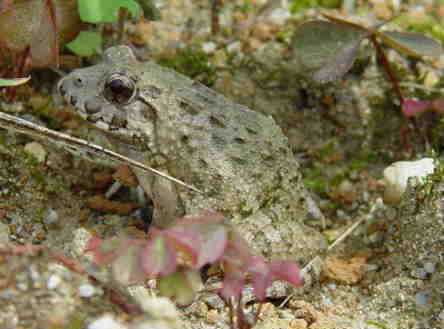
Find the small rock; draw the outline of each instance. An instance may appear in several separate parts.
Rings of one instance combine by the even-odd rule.
[[[27,143],[24,148],[25,152],[34,156],[39,163],[43,163],[45,160],[47,156],[47,152],[46,151],[40,143],[34,142],[29,142],[31,143]]]
[[[228,53],[239,53],[241,50],[241,42],[239,41],[234,41],[226,46],[226,49]]]
[[[282,8],[276,8],[270,13],[269,20],[272,23],[277,25],[281,25],[285,24],[286,20],[291,17],[291,12],[290,14],[289,10]]]
[[[51,275],[48,280],[47,284],[47,288],[50,289],[55,289],[62,281],[62,279],[57,275]]]
[[[216,50],[217,46],[215,42],[210,41],[202,44],[202,48],[203,52],[208,53],[206,54],[212,53]]]
[[[424,264],[424,269],[427,273],[432,274],[436,271],[436,264],[434,263],[428,262]]]
[[[92,297],[95,293],[95,289],[92,285],[88,284],[84,284],[79,287],[79,296],[83,297],[88,298]]]
[[[399,203],[404,192],[407,186],[408,179],[411,177],[415,177],[422,178],[433,173],[435,166],[432,158],[425,158],[415,161],[402,161],[396,162],[385,169],[383,174],[386,185],[384,196],[384,202],[390,204]]]
[[[426,307],[429,305],[428,298],[428,293],[424,292],[418,292],[415,296],[415,302],[418,307]]]
[[[58,213],[54,210],[51,208],[49,208],[46,215],[43,220],[46,225],[53,225],[57,223],[59,218]]]
[[[92,322],[88,327],[88,329],[126,329],[126,327],[117,322],[111,315],[107,314]]]

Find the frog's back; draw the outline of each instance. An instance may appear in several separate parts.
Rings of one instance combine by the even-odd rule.
[[[196,185],[208,194],[224,200],[217,208],[229,211],[233,209],[246,212],[257,210],[276,196],[277,190],[289,190],[288,182],[299,180],[298,165],[288,145],[287,139],[272,118],[251,110],[246,107],[233,102],[203,85],[175,72],[151,62],[145,62],[143,71],[144,80],[149,86],[154,84],[164,91],[164,98],[156,106],[166,109],[160,115],[159,136],[166,136],[164,144],[159,148],[167,152],[170,174]]]

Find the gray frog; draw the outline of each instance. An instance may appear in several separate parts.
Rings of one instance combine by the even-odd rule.
[[[75,106],[79,115],[107,133],[109,140],[115,151],[163,171],[204,191],[200,194],[177,185],[163,178],[134,169],[140,183],[155,205],[154,223],[158,226],[165,227],[177,216],[201,214],[210,209],[223,213],[240,232],[255,250],[269,259],[282,258],[304,263],[325,246],[320,233],[302,224],[307,215],[307,193],[301,181],[299,166],[290,149],[286,138],[273,119],[229,100],[201,84],[152,62],[139,62],[127,46],[110,47],[104,54],[104,62],[91,67],[76,70],[59,81],[58,89],[67,101]]]

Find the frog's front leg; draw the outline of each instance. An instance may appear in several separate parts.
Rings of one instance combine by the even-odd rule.
[[[133,170],[137,177],[140,184],[146,193],[152,200],[154,206],[153,221],[154,226],[160,228],[164,228],[171,224],[174,219],[184,215],[184,207],[178,192],[177,187],[174,183],[161,177],[149,174],[139,169],[135,168]]]

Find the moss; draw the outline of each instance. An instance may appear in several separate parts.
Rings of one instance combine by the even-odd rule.
[[[172,57],[164,58],[159,60],[159,64],[168,67],[188,76],[193,79],[197,80],[208,86],[212,86],[216,78],[216,71],[209,61],[209,55],[200,50],[189,47],[179,50],[178,54]]]
[[[303,177],[304,175],[303,181],[306,187],[312,191],[320,195],[324,195],[328,192],[327,191],[328,182],[324,174],[322,169],[317,167],[314,167],[310,168],[305,168],[303,171]]]
[[[367,324],[374,326],[378,328],[385,329],[389,329],[389,327],[383,323],[371,320],[366,321]]]
[[[299,13],[306,10],[310,8],[339,8],[343,2],[339,0],[293,0],[291,4],[290,11],[293,13]]]

